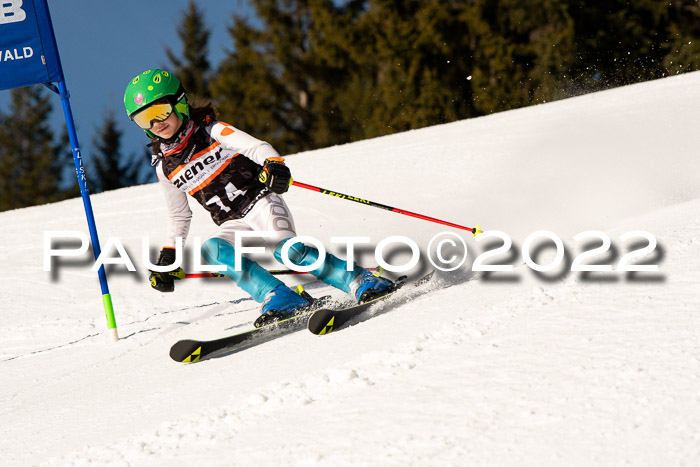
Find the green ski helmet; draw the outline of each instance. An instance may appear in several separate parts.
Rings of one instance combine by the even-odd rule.
[[[150,105],[156,101],[164,98],[168,99],[173,106],[174,111],[181,119],[186,120],[189,118],[189,108],[186,93],[179,80],[172,74],[167,71],[159,69],[154,69],[145,71],[133,78],[127,86],[124,95],[124,103],[127,114],[132,121],[136,113]],[[156,137],[150,130],[144,130],[147,135],[152,138]]]

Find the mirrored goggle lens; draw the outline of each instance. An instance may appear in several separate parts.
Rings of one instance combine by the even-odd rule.
[[[169,103],[156,103],[144,109],[133,116],[132,119],[139,127],[146,130],[152,128],[154,121],[164,121],[173,113],[173,106]]]

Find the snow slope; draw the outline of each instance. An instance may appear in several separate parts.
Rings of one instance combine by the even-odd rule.
[[[293,210],[299,233],[316,237],[329,247],[333,236],[369,236],[374,244],[391,235],[406,235],[418,243],[425,259],[429,239],[449,230],[467,239],[469,261],[455,272],[441,274],[426,293],[374,312],[374,317],[323,338],[301,331],[234,354],[191,365],[172,363],[167,350],[179,338],[212,338],[250,328],[259,306],[227,280],[185,280],[172,295],[151,291],[140,260],[143,235],[157,248],[165,230],[165,213],[157,185],[139,186],[92,197],[103,247],[108,236],[119,237],[140,273],[130,273],[120,266],[109,266],[109,279],[121,341],[109,343],[96,276],[89,256],[56,260],[53,272],[43,272],[45,230],[86,230],[81,200],[0,213],[4,234],[0,254],[3,266],[0,284],[0,456],[3,465],[435,465],[697,465],[700,461],[700,218],[700,73],[692,73],[543,105],[292,156],[287,160],[297,180],[470,226],[507,232],[514,245],[490,262],[515,265],[513,272],[475,273],[469,270],[478,254],[501,245],[497,240],[477,242],[464,232],[294,188],[284,197]],[[571,273],[571,261],[582,251],[600,246],[600,241],[574,242],[573,235],[592,229],[609,235],[613,247],[588,262],[616,265],[622,255],[647,244],[643,239],[621,240],[626,231],[650,231],[659,245],[640,262],[659,265],[659,272]],[[564,266],[540,275],[523,263],[522,246],[528,235],[545,228],[565,241]],[[215,225],[196,207],[191,236],[208,237]],[[555,249],[544,246],[530,249],[538,264],[548,264]],[[315,296],[335,292],[313,281],[306,287]],[[359,253],[362,264],[373,264],[371,248]],[[424,260],[410,274],[415,275],[429,267]]]

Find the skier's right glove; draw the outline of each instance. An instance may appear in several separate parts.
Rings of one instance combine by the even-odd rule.
[[[180,266],[176,269],[168,272],[159,272],[151,271],[149,278],[152,287],[161,292],[174,292],[174,279],[180,280],[185,278],[185,272]],[[170,247],[164,247],[161,252],[157,264],[159,266],[165,266],[173,264],[175,262],[176,250]]]
[[[280,157],[267,158],[259,174],[259,180],[263,183],[273,192],[277,194],[284,194],[288,189],[292,182],[290,169],[284,164],[284,159]]]

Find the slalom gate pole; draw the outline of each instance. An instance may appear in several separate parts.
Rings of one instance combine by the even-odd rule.
[[[46,86],[58,93],[61,99],[69,137],[71,144],[76,173],[86,216],[95,259],[99,257],[101,250],[87,183],[86,172],[83,165],[75,126],[70,103],[70,96],[64,81],[58,81],[58,88],[54,88],[51,84]],[[116,342],[119,340],[113,306],[105,272],[104,265],[101,265],[98,271],[98,275],[102,293],[103,303],[109,331],[112,340]]]
[[[0,0],[0,7],[0,52],[7,51],[0,75],[0,90],[11,89],[37,84],[43,84],[49,89],[60,96],[73,155],[77,178],[84,206],[94,253],[96,260],[100,253],[99,241],[89,194],[86,175],[82,162],[75,125],[73,117],[57,44],[47,0]],[[103,265],[98,272],[101,287],[103,304],[111,337],[115,341],[119,340],[111,297]],[[18,56],[18,50],[22,50],[23,56]],[[13,58],[10,50],[15,50]]]
[[[467,227],[431,217],[402,209],[389,206],[372,201],[326,189],[303,183],[294,180],[291,185],[342,199],[353,201],[365,205],[405,215],[424,220],[471,232],[475,236],[482,232],[481,228],[478,224],[474,227]]]

